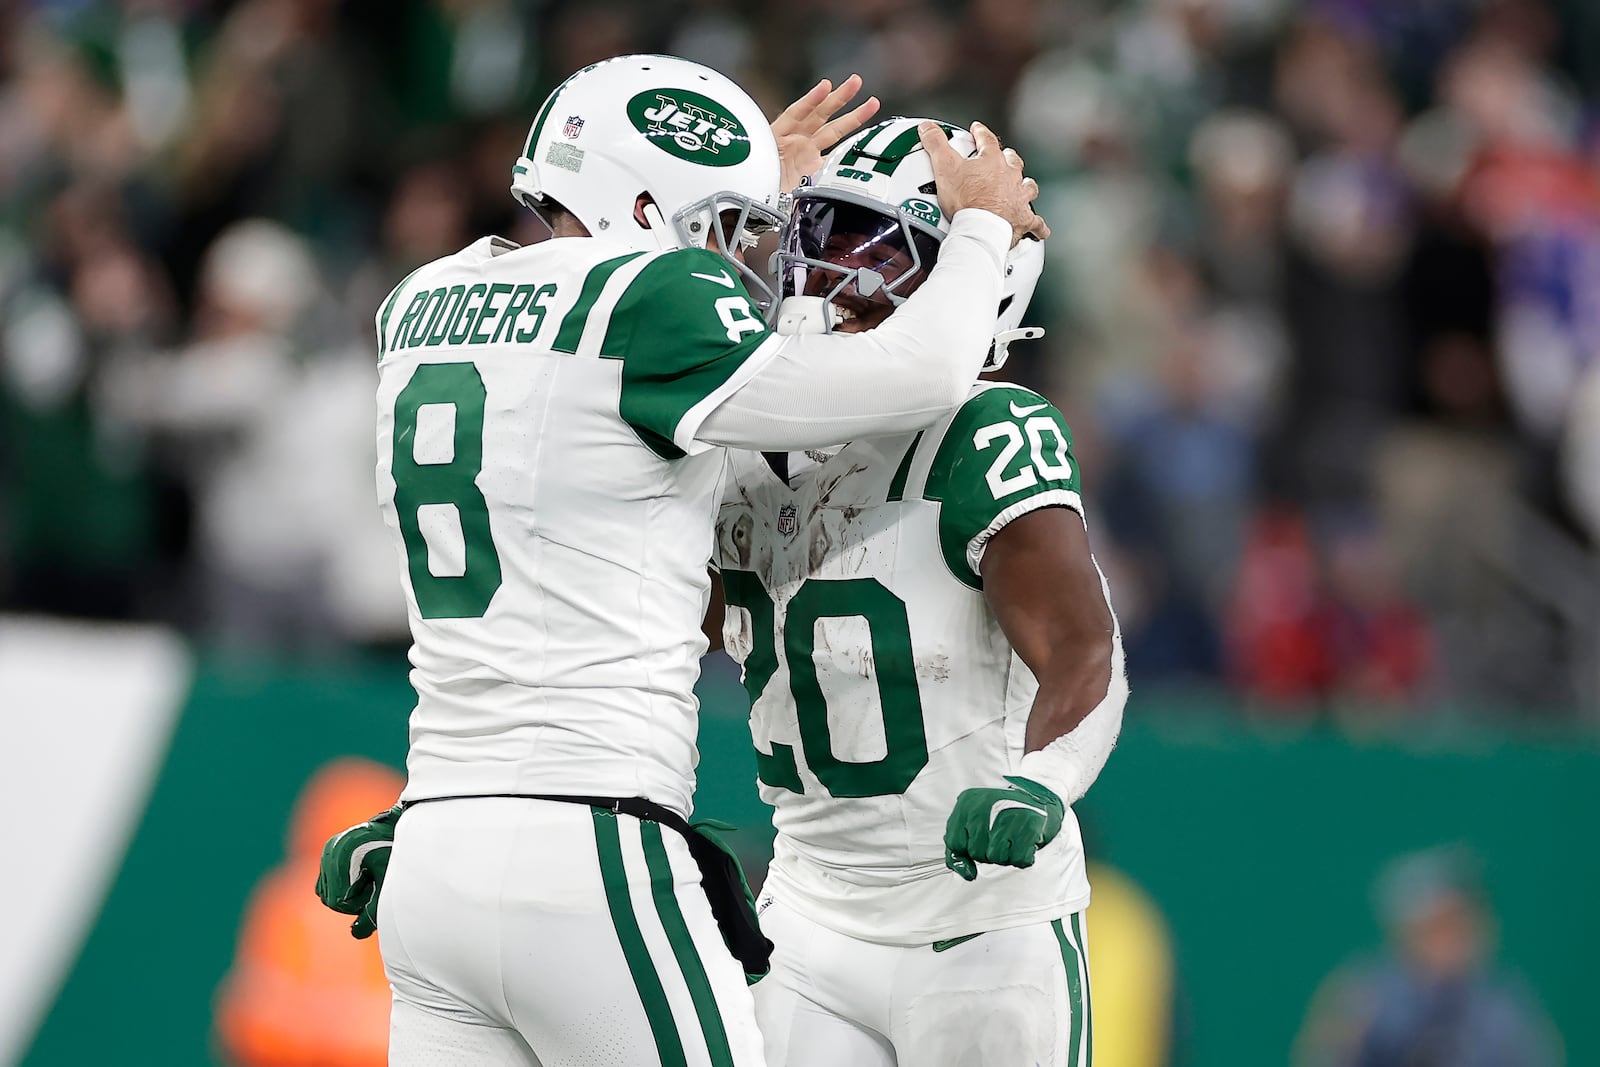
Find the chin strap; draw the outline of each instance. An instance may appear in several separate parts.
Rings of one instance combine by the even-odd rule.
[[[652,202],[645,205],[643,209],[643,214],[660,250],[665,251],[677,250],[678,245],[672,231],[668,226],[659,206]]]
[[[1019,340],[1036,340],[1045,336],[1045,329],[1038,327],[1025,327],[998,332],[995,336],[990,353],[984,364],[984,371],[990,371],[1000,369],[1008,359],[1010,343]]]
[[[821,334],[830,332],[836,313],[823,297],[805,296],[792,296],[784,299],[778,307],[775,329],[779,335]]]

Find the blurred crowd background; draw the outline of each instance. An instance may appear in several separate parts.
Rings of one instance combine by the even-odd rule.
[[[1015,355],[1009,373],[1048,393],[1068,412],[1139,688],[1214,686],[1259,715],[1331,714],[1346,722],[1509,716],[1594,724],[1600,685],[1600,5],[1577,0],[819,0],[793,4],[714,0],[236,0],[37,0],[0,6],[0,608],[174,623],[204,641],[317,656],[336,648],[403,646],[406,622],[372,491],[373,307],[408,270],[488,232],[536,241],[539,227],[507,195],[509,168],[541,96],[576,67],[622,51],[665,50],[727,70],[774,113],[818,78],[861,72],[890,111],[990,122],[1026,156],[1056,236],[1031,317],[1049,336]]]
[[[369,951],[339,973],[293,929],[354,946],[303,889],[317,830],[297,821],[331,795],[310,787],[295,819],[289,858],[245,901],[312,766],[345,751],[394,763],[408,642],[394,559],[373,503],[374,308],[416,266],[489,233],[542,238],[506,191],[528,123],[545,93],[579,66],[622,52],[664,50],[718,66],[750,89],[772,115],[820,78],[860,72],[890,112],[985,121],[1020,149],[1055,233],[1030,319],[1049,333],[1017,348],[1005,373],[1043,391],[1069,414],[1088,497],[1097,554],[1111,577],[1136,696],[1122,748],[1087,803],[1096,872],[1096,1032],[1156,1035],[1146,1058],[1106,1063],[1237,1062],[1243,1031],[1286,1053],[1295,1030],[1294,1063],[1550,1064],[1562,1060],[1538,996],[1493,967],[1505,915],[1507,955],[1545,976],[1542,990],[1575,1049],[1598,1040],[1585,986],[1594,953],[1592,850],[1573,848],[1565,828],[1593,795],[1593,739],[1600,735],[1600,4],[1593,0],[34,0],[0,5],[0,613],[149,621],[178,628],[205,654],[173,684],[185,711],[106,911],[27,1063],[82,1063],[109,1003],[155,1052],[215,990],[221,1063],[298,1062],[261,1051],[280,1020],[331,1002],[318,982],[370,984],[374,1047],[331,1058],[345,1016],[306,1037],[323,1062],[381,1062],[381,976]],[[9,631],[12,676],[32,668],[38,682],[13,751],[64,767],[62,744],[27,743],[28,729],[91,722],[114,671],[38,619]],[[760,838],[741,688],[714,662],[702,687],[707,809],[735,816]],[[225,888],[198,902],[169,892],[198,820],[240,850],[208,880]],[[204,929],[193,959],[169,965],[199,992],[138,998],[125,968],[172,954],[158,929]],[[261,994],[291,969],[307,1000]],[[101,744],[105,773],[127,761],[120,745]]]
[[[409,270],[489,232],[538,241],[538,226],[506,194],[508,167],[541,96],[579,65],[625,51],[664,50],[726,69],[774,113],[818,78],[861,72],[889,111],[992,123],[1027,156],[1056,236],[1032,316],[1049,337],[1014,358],[1012,372],[1068,411],[1139,684],[1225,686],[1262,712],[1358,717],[1585,717],[1600,705],[1600,262],[1600,8],[1582,0],[825,0],[803,3],[422,0],[37,0],[0,9],[0,604],[22,611],[171,621],[207,641],[303,651],[403,644],[406,623],[370,488],[374,305]]]

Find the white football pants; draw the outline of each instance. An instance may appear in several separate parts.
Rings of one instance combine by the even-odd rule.
[[[668,827],[580,805],[509,798],[474,798],[419,803],[401,817],[380,903],[378,925],[383,961],[393,992],[389,1062],[394,1067],[763,1067],[761,1043],[743,970],[725,948],[685,841]]]
[[[848,937],[801,916],[779,899],[769,904],[763,895],[762,930],[776,944],[772,972],[753,987],[769,1067],[1091,1067],[1092,1028],[1087,955],[1082,912],[1049,922],[984,933],[967,939],[913,947],[884,945]]]

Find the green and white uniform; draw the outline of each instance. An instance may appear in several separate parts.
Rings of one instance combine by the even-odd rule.
[[[523,249],[490,238],[423,268],[400,285],[379,310],[378,497],[399,557],[410,615],[415,691],[405,800],[428,801],[400,817],[377,922],[393,1000],[390,1064],[759,1066],[763,1053],[742,971],[722,944],[684,842],[652,821],[525,795],[642,796],[687,815],[694,790],[697,675],[725,447],[803,449],[853,437],[864,424],[922,429],[958,401],[990,347],[989,310],[1000,303],[1011,225],[984,210],[959,211],[930,279],[875,337],[778,337],[767,330],[741,279],[759,282],[732,246],[764,225],[780,225],[780,154],[759,105],[712,69],[668,56],[621,56],[577,71],[544,101],[512,172],[512,195],[538,214],[561,208],[594,237],[564,237]],[[942,359],[919,358],[937,342]]]
[[[778,345],[723,259],[708,251],[627,252],[601,240],[563,239],[523,249],[490,238],[415,272],[379,309],[378,497],[405,573],[417,704],[411,718],[406,801],[469,797],[421,805],[402,817],[380,909],[379,935],[395,996],[391,1062],[580,1063],[603,1047],[619,1062],[757,1066],[762,1052],[742,972],[723,945],[684,841],[655,824],[569,804],[485,798],[486,794],[642,795],[687,814],[693,794],[700,626],[709,592],[706,571],[725,453],[694,438],[704,414],[766,362]]]
[[[1059,411],[1036,393],[1011,385],[979,383],[961,408],[922,433],[855,441],[786,484],[762,454],[734,453],[717,528],[717,556],[727,600],[725,646],[744,668],[763,799],[775,807],[776,850],[766,883],[763,922],[778,945],[773,974],[756,988],[771,1063],[820,1064],[841,1055],[870,1063],[873,1034],[899,1051],[902,1063],[956,1062],[919,1057],[977,1033],[971,1011],[930,1010],[927,998],[978,997],[995,1019],[1009,1018],[1009,1005],[1055,1014],[1062,1026],[1021,1027],[1042,1037],[980,1062],[1076,1063],[1086,1045],[1079,1010],[1088,968],[1072,971],[1083,941],[1072,934],[1073,917],[1090,901],[1079,829],[1070,809],[1060,832],[1026,869],[983,865],[975,882],[964,881],[944,866],[944,824],[962,789],[996,784],[1017,771],[1037,681],[1010,645],[983,597],[980,561],[990,539],[1008,523],[1035,509],[1058,506],[1083,513],[1070,433]],[[972,959],[995,951],[1000,938],[980,937],[937,956],[928,946],[969,935],[1011,930],[1012,976],[999,983],[1034,992],[988,1004]],[[859,1025],[862,1041],[818,1042],[818,1013]],[[939,977],[941,966],[967,969],[966,977]],[[860,986],[862,972],[881,973],[882,982]],[[856,954],[823,946],[858,943]],[[1019,938],[1033,947],[1016,956]]]
[[[632,251],[602,239],[562,238],[524,249],[490,238],[418,270],[379,308],[378,497],[405,579],[417,703],[411,717],[406,801],[450,799],[411,810],[400,820],[377,926],[395,996],[391,1062],[421,1064],[444,1048],[479,1063],[559,1062],[599,1046],[617,1063],[756,1065],[762,1053],[743,972],[724,948],[684,842],[630,818],[554,802],[487,799],[497,793],[645,797],[688,815],[695,785],[698,669],[726,447],[806,448],[841,439],[861,425],[928,426],[982,361],[985,327],[971,312],[997,299],[1008,225],[983,211],[958,217],[936,275],[877,335],[781,337],[769,332],[729,263],[708,250]],[[947,364],[913,378],[918,355],[937,337],[961,338]],[[494,946],[526,946],[513,960]]]
[[[379,311],[378,482],[380,505],[406,573],[417,705],[412,717],[406,800],[493,793],[576,793],[647,797],[687,814],[691,804],[698,711],[692,691],[705,645],[699,629],[709,591],[705,569],[725,455],[694,438],[705,414],[762,366],[778,345],[723,259],[705,250],[620,254],[605,242],[571,238],[520,249],[488,238],[407,278]]]

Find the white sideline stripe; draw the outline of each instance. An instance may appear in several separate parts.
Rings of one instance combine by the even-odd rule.
[[[177,637],[156,628],[0,618],[0,728],[7,740],[0,759],[0,843],[9,876],[0,880],[0,911],[7,927],[5,951],[0,952],[0,1066],[18,1063],[60,989],[97,918],[154,786],[193,673],[188,655]]]

